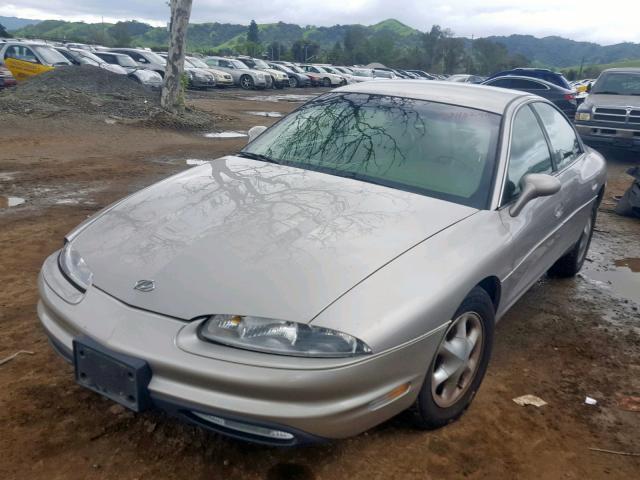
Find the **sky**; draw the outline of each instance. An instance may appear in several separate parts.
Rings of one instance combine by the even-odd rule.
[[[268,0],[246,0],[242,2],[225,0],[193,0],[191,23],[214,22],[248,24],[252,18],[259,23],[283,22],[310,25],[326,26],[356,23],[370,25],[391,17],[424,32],[434,24],[450,28],[456,35],[476,38],[491,35],[528,34],[539,36],[557,35],[577,40],[609,44],[628,41],[640,43],[640,1],[636,0]],[[157,26],[166,25],[169,13],[166,0],[0,0],[0,16],[40,19],[56,19],[93,22],[137,19]]]

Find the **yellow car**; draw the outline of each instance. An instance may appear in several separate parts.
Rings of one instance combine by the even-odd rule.
[[[51,70],[57,66],[62,66],[71,65],[71,62],[50,46],[38,43],[16,42],[9,42],[0,45],[0,60],[11,72],[18,82],[22,81],[32,76],[38,75],[44,72]]]

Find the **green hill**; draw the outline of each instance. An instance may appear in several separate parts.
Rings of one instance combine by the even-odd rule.
[[[370,26],[356,25],[336,25],[328,27],[304,26],[281,22],[259,25],[260,45],[256,51],[267,51],[275,41],[284,49],[291,49],[297,41],[313,42],[326,56],[337,47],[339,41],[343,49],[348,31],[368,53],[368,57],[374,57],[379,61],[393,62],[396,58],[401,65],[411,65],[417,51],[423,47],[423,33],[394,19],[387,19]],[[522,55],[534,65],[558,68],[579,64],[590,65],[605,64],[632,59],[640,59],[640,44],[626,43],[604,46],[589,42],[580,42],[556,36],[537,38],[530,35],[488,36],[489,41],[502,44],[511,56]],[[166,27],[154,27],[136,21],[114,24],[94,24],[48,20],[12,31],[16,36],[63,41],[72,41],[113,45],[129,45],[165,49],[168,43],[168,32]],[[188,32],[188,48],[192,51],[234,53],[245,53],[247,49],[246,40],[247,26],[235,24],[215,23],[190,24]],[[465,50],[471,51],[471,40],[464,39]]]

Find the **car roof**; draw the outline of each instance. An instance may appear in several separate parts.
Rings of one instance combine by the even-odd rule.
[[[516,98],[532,96],[527,93],[518,91],[487,86],[463,84],[445,81],[417,82],[410,80],[381,80],[373,82],[364,82],[341,87],[333,91],[373,94],[401,97],[452,104],[482,110],[493,113],[502,114],[509,103]]]
[[[602,73],[612,72],[623,73],[640,73],[640,68],[628,67],[619,67],[617,68],[612,68],[604,70]]]

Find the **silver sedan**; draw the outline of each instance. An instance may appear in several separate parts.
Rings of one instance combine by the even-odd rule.
[[[574,276],[585,261],[605,181],[604,158],[583,144],[568,119],[545,99],[521,92],[446,82],[395,81],[361,82],[315,98],[269,128],[254,127],[244,150],[181,173],[121,200],[84,222],[66,237],[63,248],[46,259],[39,278],[39,317],[56,351],[73,364],[78,383],[138,412],[156,406],[209,429],[242,439],[278,445],[289,445],[356,435],[411,407],[419,428],[440,427],[461,416],[478,390],[490,360],[495,324],[541,275]]]

